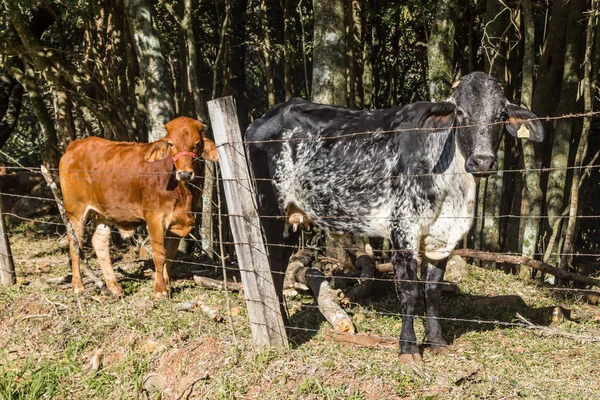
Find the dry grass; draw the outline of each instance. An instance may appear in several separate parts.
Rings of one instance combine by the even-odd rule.
[[[189,278],[176,280],[171,300],[152,302],[152,281],[144,275],[142,263],[125,254],[119,264],[128,271],[128,277],[120,278],[128,296],[118,300],[91,293],[79,298],[72,294],[68,284],[51,283],[51,279],[69,274],[66,240],[29,226],[16,230],[12,243],[20,284],[0,291],[0,399],[136,399],[140,398],[191,399],[451,399],[510,398],[577,399],[597,398],[600,381],[597,361],[600,357],[600,345],[558,335],[550,335],[512,325],[470,322],[478,319],[515,323],[517,312],[535,323],[551,326],[556,332],[600,337],[599,308],[585,304],[580,298],[559,293],[502,273],[473,267],[457,283],[463,294],[444,297],[445,336],[452,341],[450,353],[434,358],[425,350],[425,361],[417,370],[398,364],[396,350],[360,348],[340,345],[326,340],[327,326],[306,296],[289,299],[290,307],[296,310],[290,323],[303,329],[289,331],[293,347],[288,351],[257,347],[252,344],[243,298],[231,293],[232,307],[238,307],[243,311],[232,319],[238,347],[227,324],[215,322],[198,310],[190,312],[172,310],[175,304],[201,298],[204,303],[225,310],[224,294],[197,288]],[[397,336],[401,325],[398,303],[392,289],[350,309],[359,331]],[[551,312],[555,305],[571,310],[572,321],[551,324]],[[98,350],[104,352],[100,369],[89,368],[89,361]],[[149,394],[150,382],[146,379],[152,372],[164,390]],[[180,272],[190,267],[182,264],[175,266]],[[418,323],[419,333],[422,337],[422,324]]]

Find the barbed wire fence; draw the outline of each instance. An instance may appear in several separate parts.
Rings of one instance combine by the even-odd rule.
[[[205,268],[221,269],[223,273],[241,274],[243,281],[247,281],[249,276],[257,273],[255,267],[247,268],[248,261],[242,263],[237,253],[237,263],[233,262],[231,255],[224,254],[223,246],[233,246],[237,249],[241,246],[253,249],[263,256],[259,276],[261,280],[267,279],[264,268],[268,248],[275,246],[298,247],[284,244],[265,244],[256,238],[243,240],[225,240],[221,236],[217,242],[222,250],[213,252],[217,262],[204,262],[185,260],[172,260],[188,268]],[[518,327],[526,329],[538,329],[528,321],[517,316],[518,322],[480,319],[476,318],[470,319],[446,317],[437,317],[446,322],[460,322],[483,325]],[[15,220],[48,226],[62,232],[65,224],[56,220],[49,220],[18,215],[10,211],[3,211],[2,218],[9,217]],[[221,176],[217,178],[217,184],[237,184],[249,191],[257,179],[250,177],[238,177],[234,179]],[[225,153],[221,151],[225,147],[245,160],[244,141],[229,140],[231,141],[218,143],[220,156]],[[251,221],[245,213],[235,211],[228,208],[229,211],[219,213],[219,218],[240,219],[251,225],[255,229],[261,229],[258,219]],[[527,218],[546,219],[550,217],[541,215],[537,216],[503,214],[488,216],[475,216],[467,215],[453,218],[466,218],[470,219],[489,218],[522,220]],[[0,195],[6,198],[27,199],[52,204],[57,203],[55,199],[39,196],[9,193],[3,187]],[[344,276],[344,280],[357,283],[369,280],[374,282],[393,283],[398,281],[386,274],[367,278],[355,276]],[[274,308],[273,301],[279,302],[270,294],[266,305],[264,297],[252,298],[245,290],[246,302],[249,308],[254,304],[260,307],[267,305],[272,312]],[[584,293],[599,294],[598,289],[588,288],[554,287],[548,286],[544,289],[561,293]],[[595,154],[586,166],[569,166],[554,169],[572,170],[579,173],[600,168],[600,164],[596,164],[599,154]],[[292,325],[282,321],[276,323],[280,332],[277,336],[281,337],[281,328],[293,331],[317,333],[318,329]],[[41,168],[25,168],[13,159],[13,164],[5,167],[7,171],[16,172],[27,171],[33,174],[41,174]],[[520,174],[547,172],[553,168],[525,168],[521,169],[507,169],[498,172]],[[558,250],[555,254],[559,256],[581,256],[600,257],[600,253],[562,252]],[[576,114],[540,119],[545,120],[565,118],[595,117],[600,112]],[[401,313],[374,311],[375,315],[400,318],[405,316]],[[600,337],[581,335],[577,335],[577,339],[592,342],[600,342]],[[391,178],[382,176],[360,177],[339,177],[350,180],[369,178],[374,180]],[[600,215],[577,215],[578,219],[600,219]],[[351,136],[391,133],[387,132],[357,132]],[[280,215],[260,215],[256,213],[256,218],[284,218]],[[500,255],[520,256],[518,252],[499,252]],[[52,169],[50,173],[56,182],[58,179],[58,171]],[[251,325],[268,326],[263,320],[256,322],[251,321]],[[267,271],[267,275],[276,274],[285,275],[285,271]],[[197,239],[188,237],[182,240],[197,244]],[[88,225],[85,227],[86,233],[93,233],[94,228]],[[304,305],[308,309],[318,309],[320,305]],[[82,249],[88,252],[92,251],[91,247],[82,244]],[[434,282],[441,285],[454,285],[454,282]],[[148,239],[147,233],[137,233],[144,240]],[[343,218],[338,216],[318,216],[323,219],[332,218]],[[222,205],[212,200],[214,210]],[[318,177],[306,177],[307,180],[318,180],[324,178]],[[421,284],[433,283],[425,280],[417,280]],[[416,320],[430,317],[416,315]],[[140,176],[141,179],[151,179],[153,176]],[[327,246],[319,246],[317,250],[323,251]],[[10,156],[0,151],[3,156],[10,160]],[[532,256],[542,256],[546,253],[540,252]],[[553,218],[568,218],[568,214]],[[416,222],[420,217],[411,217]],[[268,338],[266,343],[274,343]],[[416,176],[425,176],[429,174],[419,174]],[[344,250],[356,250],[348,247]],[[194,210],[196,217],[200,214]],[[344,138],[349,135],[339,135]],[[224,197],[228,196],[227,189]],[[255,337],[255,341],[261,341]],[[280,339],[277,343],[283,343]],[[258,247],[263,244],[263,248]],[[260,290],[265,290],[263,286]]]

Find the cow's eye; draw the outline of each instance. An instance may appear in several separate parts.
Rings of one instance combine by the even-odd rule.
[[[508,114],[506,109],[503,109],[499,119],[501,121],[506,121],[508,118]]]
[[[464,111],[462,109],[458,108],[456,110],[456,115],[459,117],[464,117],[465,115]]]
[[[169,142],[167,143],[169,147],[173,147],[173,143],[171,142]]]

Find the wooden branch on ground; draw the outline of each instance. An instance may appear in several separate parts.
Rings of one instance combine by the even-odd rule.
[[[305,250],[301,250],[290,258],[290,261],[286,275],[285,281],[289,287],[293,287],[295,282],[305,285],[311,289],[317,302],[319,309],[322,314],[337,332],[354,332],[355,329],[351,319],[344,310],[340,307],[340,297],[341,291],[332,289],[327,279],[322,272],[315,268],[310,267],[313,257],[312,252]]]
[[[555,267],[537,260],[534,260],[527,257],[514,255],[500,254],[488,252],[469,249],[457,249],[452,252],[453,255],[458,255],[462,257],[469,257],[476,258],[483,260],[516,264],[525,265],[529,267],[555,276],[561,279],[573,281],[589,285],[600,287],[600,280],[584,275],[566,271]]]
[[[352,345],[363,347],[376,348],[398,348],[399,342],[398,338],[365,333],[344,333],[335,331],[331,331],[326,333],[326,340],[334,341],[341,344]]]
[[[373,293],[375,286],[375,281],[373,280],[375,273],[376,267],[374,259],[370,256],[363,252],[362,254],[357,254],[358,257],[355,262],[356,268],[360,270],[360,275],[358,278],[358,284],[351,287],[344,292],[351,302],[355,302],[358,300],[369,297]]]
[[[595,343],[600,342],[600,337],[594,336],[580,335],[574,334],[551,328],[546,326],[542,326],[534,324],[528,320],[518,313],[516,313],[516,317],[525,324],[528,329],[536,330],[540,335],[553,336],[560,336],[575,340],[579,342],[588,343]]]
[[[600,280],[584,275],[560,269],[548,264],[522,256],[515,255],[501,254],[470,249],[457,249],[452,251],[451,255],[457,255],[463,257],[469,257],[489,261],[494,261],[500,263],[507,263],[524,265],[529,267],[555,276],[561,279],[568,280],[598,287],[600,288]],[[378,272],[383,273],[394,271],[391,263],[381,263],[376,266]]]
[[[202,276],[194,275],[193,278],[196,284],[204,288],[216,290],[223,290],[224,288],[223,281],[217,280]],[[235,291],[240,292],[243,288],[242,283],[229,282],[228,280],[227,285],[227,290],[231,291]]]
[[[58,207],[60,215],[66,228],[69,238],[72,242],[76,252],[78,253],[81,261],[81,265],[85,274],[94,281],[95,285],[103,291],[107,291],[104,281],[98,278],[89,265],[83,251],[81,249],[80,245],[69,221],[63,204],[58,193],[58,188],[56,184],[53,180],[46,166],[42,164],[41,168],[41,172],[52,192]]]

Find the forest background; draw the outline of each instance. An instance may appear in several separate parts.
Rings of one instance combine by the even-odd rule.
[[[539,146],[504,135],[499,151],[499,173],[479,181],[475,225],[466,243],[470,247],[496,252],[523,254],[566,269],[571,267],[590,274],[600,251],[600,190],[599,165],[600,140],[595,116],[600,50],[597,0],[543,1],[462,0],[458,1],[326,0],[189,0],[174,1],[108,0],[19,1],[5,0],[0,8],[0,158],[11,172],[23,166],[37,167],[44,162],[52,171],[70,141],[95,134],[113,140],[152,141],[164,136],[164,123],[181,114],[207,122],[206,101],[228,95],[235,97],[241,130],[275,104],[297,96],[323,103],[362,109],[390,107],[421,100],[442,100],[450,95],[453,81],[473,71],[485,71],[500,80],[510,101],[528,108],[542,118],[548,139]],[[214,246],[212,198],[215,194],[215,167],[207,163],[200,235],[206,251]],[[524,267],[519,273],[527,277],[531,271]]]

